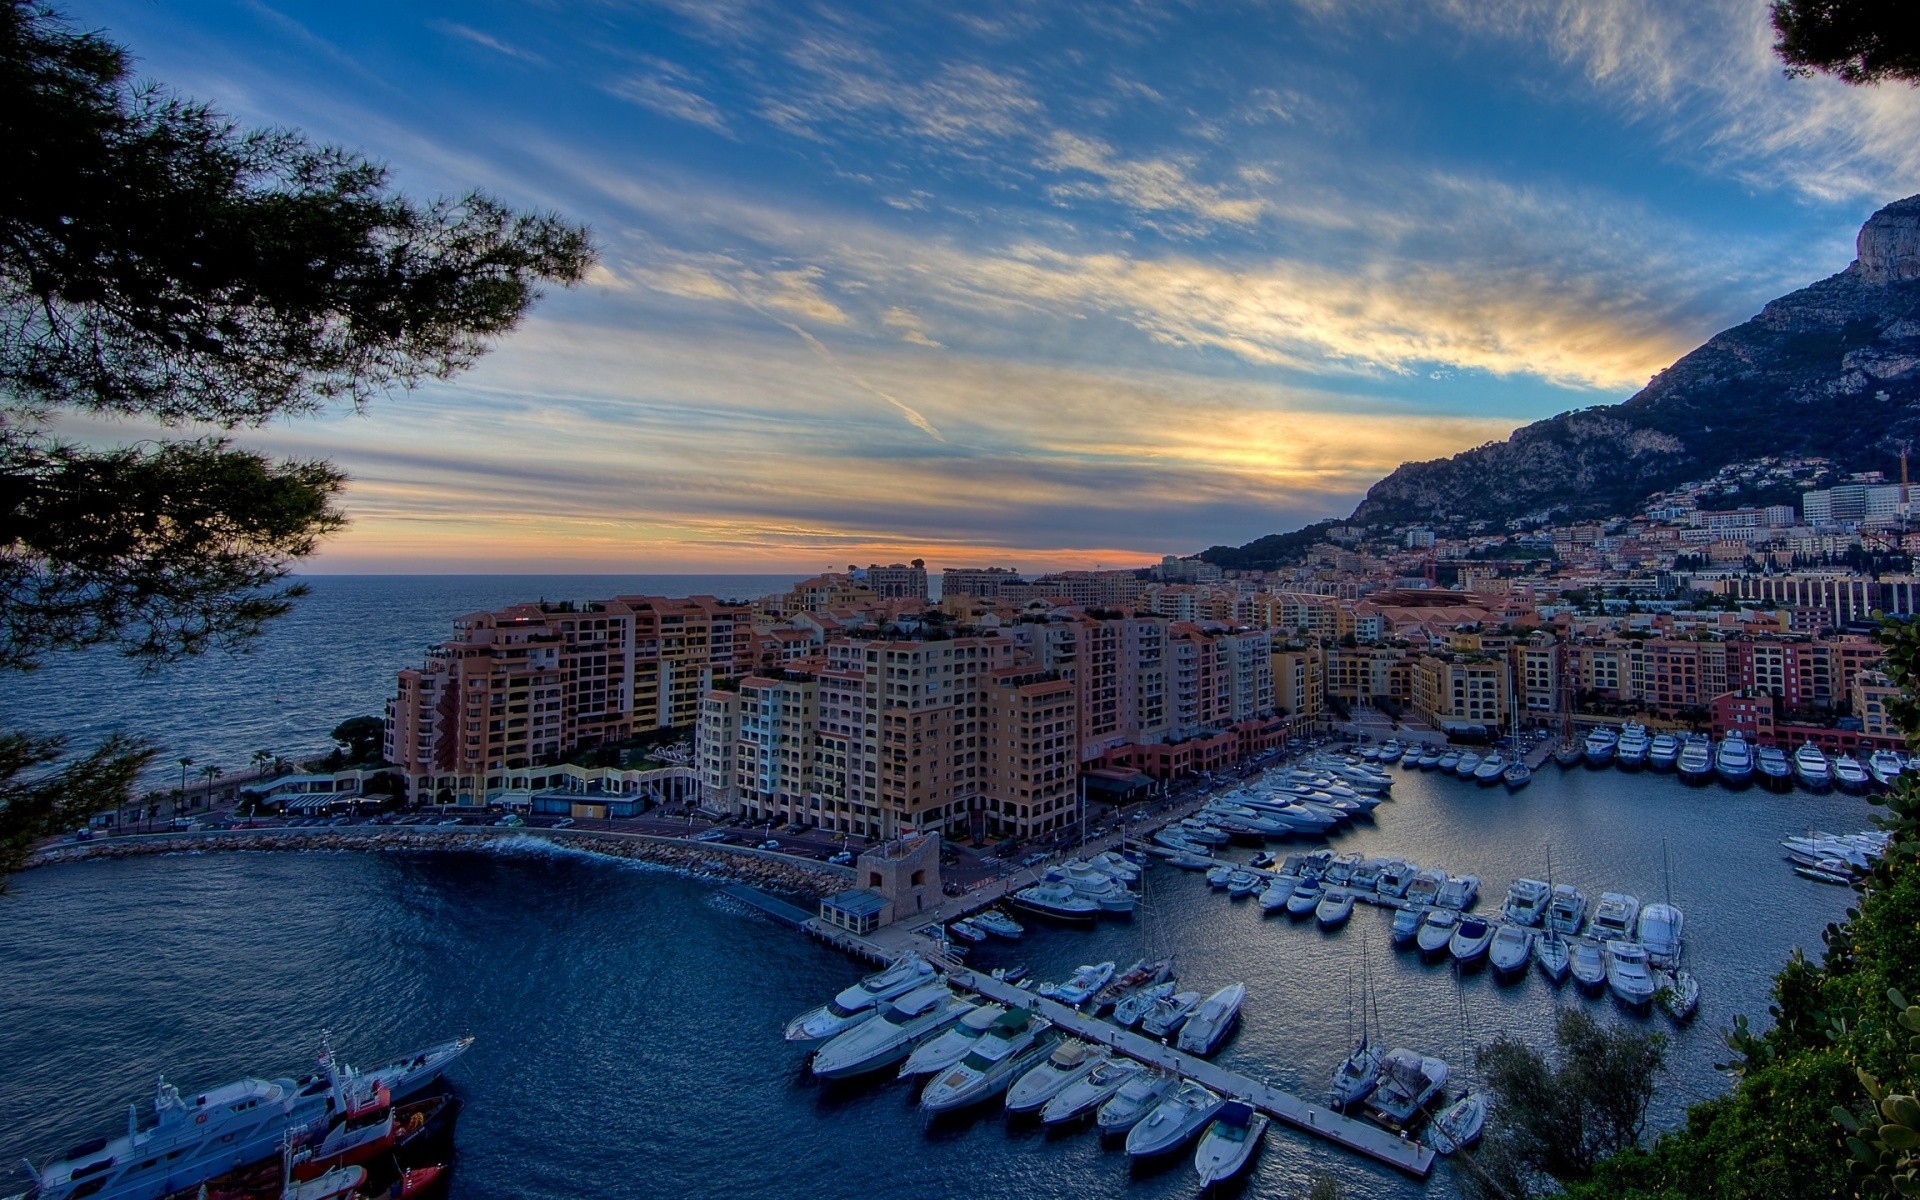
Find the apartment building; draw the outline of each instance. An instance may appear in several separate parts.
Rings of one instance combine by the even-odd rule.
[[[866,587],[879,599],[911,599],[926,600],[928,596],[928,577],[923,559],[915,559],[909,564],[894,564],[887,566],[869,565],[863,573]]]
[[[1326,683],[1324,653],[1319,647],[1290,646],[1273,649],[1270,654],[1271,670],[1274,682],[1274,700],[1277,709],[1306,722],[1316,722],[1323,717],[1325,710]]]
[[[1066,828],[1079,821],[1078,775],[1080,766],[1077,730],[1076,691],[1072,680],[1029,666],[1011,666],[990,673],[983,696],[980,744],[982,748],[979,796],[980,830],[989,835],[1027,838]]]
[[[1507,665],[1505,661],[1479,656],[1424,654],[1417,657],[1412,664],[1412,705],[1422,717],[1435,723],[1467,723],[1498,727],[1506,721],[1508,700]]]
[[[1013,568],[992,567],[988,568],[947,568],[941,574],[941,591],[943,599],[963,595],[989,601],[1000,600],[1002,585],[1022,582],[1020,574]]]

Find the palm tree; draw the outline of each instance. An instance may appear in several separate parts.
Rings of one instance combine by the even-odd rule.
[[[206,802],[207,807],[211,810],[212,788],[214,783],[223,773],[222,769],[215,765],[209,764],[201,768],[200,773],[206,777],[207,781],[206,788],[203,798]]]
[[[177,814],[180,805],[186,804],[187,800],[186,782],[187,768],[193,765],[194,760],[190,757],[182,755],[177,761],[181,769],[181,779],[179,793],[179,800],[175,809]]]

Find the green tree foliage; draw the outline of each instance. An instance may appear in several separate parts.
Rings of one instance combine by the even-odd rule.
[[[275,461],[210,435],[107,448],[61,441],[49,428],[61,414],[80,412],[220,430],[372,399],[461,372],[520,320],[543,284],[580,281],[594,258],[586,230],[550,214],[523,214],[479,193],[421,204],[390,188],[386,169],[347,150],[313,144],[293,130],[246,130],[212,108],[132,80],[126,49],[30,0],[0,0],[0,131],[9,159],[0,181],[0,671],[33,669],[48,653],[109,644],[150,663],[247,641],[303,591],[286,581],[292,565],[340,525],[341,472],[325,462]],[[0,781],[0,876],[35,836],[113,802],[145,761],[139,748],[116,741],[67,766],[62,742],[8,735]]]
[[[326,760],[330,770],[351,766],[379,764],[382,760],[384,745],[384,720],[374,716],[360,716],[347,719],[333,729],[330,736],[338,747]]]
[[[1914,31],[1918,19],[1910,0],[1775,0],[1771,7],[1772,22],[1778,37],[1773,50],[1787,66],[1787,75],[1805,77],[1821,71],[1852,85],[1869,85],[1891,80],[1920,86],[1920,35]]]

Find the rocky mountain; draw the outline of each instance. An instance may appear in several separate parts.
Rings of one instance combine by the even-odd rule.
[[[1688,480],[1707,478],[1724,465],[1770,455],[1821,455],[1851,469],[1890,468],[1903,441],[1920,451],[1920,195],[1891,204],[1874,214],[1859,231],[1856,260],[1843,271],[1767,304],[1757,316],[1710,339],[1654,378],[1645,389],[1621,404],[1570,412],[1526,426],[1509,437],[1444,459],[1404,464],[1371,488],[1352,516],[1355,525],[1485,520],[1494,525],[1548,509],[1573,518],[1631,512],[1648,494]]]

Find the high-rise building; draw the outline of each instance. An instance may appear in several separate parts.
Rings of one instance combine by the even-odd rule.
[[[889,566],[870,565],[863,573],[866,586],[879,599],[917,599],[924,600],[928,598],[928,578],[923,559],[914,559],[910,565],[896,563]]]

